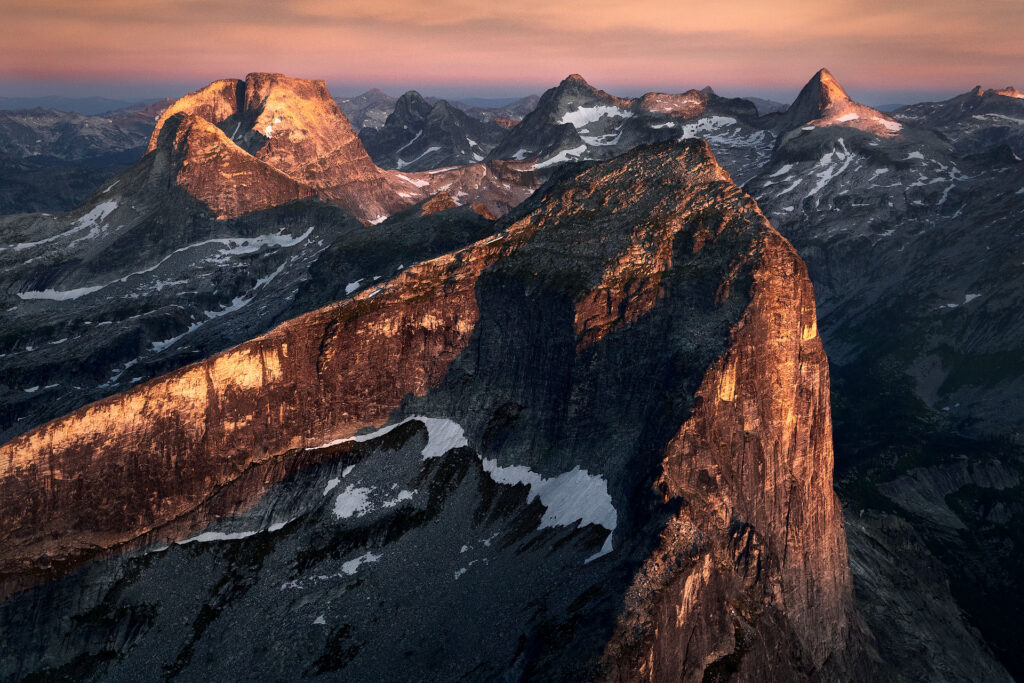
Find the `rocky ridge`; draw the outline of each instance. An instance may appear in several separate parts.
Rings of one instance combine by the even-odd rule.
[[[719,166],[703,142],[645,148],[564,177],[499,223],[500,234],[411,268],[352,299],[307,314],[245,344],[44,425],[0,448],[0,497],[24,501],[0,526],[6,590],[23,590],[2,605],[5,642],[18,642],[19,659],[0,662],[13,675],[75,670],[84,678],[119,677],[143,660],[172,674],[304,671],[387,678],[412,669],[446,678],[506,671],[519,677],[701,678],[733,665],[750,678],[768,671],[815,678],[850,660],[850,582],[838,505],[832,490],[828,368],[817,332],[813,293],[801,260]],[[99,587],[75,607],[85,637],[55,638],[65,627],[28,605],[68,599],[84,582]],[[439,615],[433,600],[444,595],[475,601],[468,631]],[[419,584],[431,587],[426,602],[399,588],[411,562],[420,562]],[[302,639],[303,648],[254,649],[270,622],[280,644]],[[144,597],[157,580],[180,599],[157,605]],[[497,614],[511,638],[479,640],[472,633],[493,633]],[[127,638],[87,614],[130,624]],[[104,553],[141,544],[150,547],[102,560]],[[64,577],[25,591],[42,573]],[[363,608],[370,593],[385,599],[372,613]],[[65,642],[44,655],[37,644]],[[14,614],[32,614],[32,627]]]
[[[480,122],[442,99],[430,104],[418,92],[410,91],[399,98],[393,111],[380,129],[366,129],[360,132],[360,138],[375,163],[383,168],[413,171],[421,171],[456,165],[466,165],[479,162],[500,142],[506,131],[494,122]]]
[[[576,73],[543,94],[535,110],[523,119],[489,155],[496,159],[535,159],[538,170],[573,161],[611,158],[638,145],[672,139],[706,138],[723,164],[741,183],[753,174],[756,167],[767,159],[775,137],[763,126],[759,125],[756,107],[750,102],[719,97],[713,93],[692,90],[681,94],[649,93],[633,100],[616,97],[591,86]]]

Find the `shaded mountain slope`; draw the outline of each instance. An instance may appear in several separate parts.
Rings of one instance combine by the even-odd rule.
[[[143,661],[169,675],[331,675],[388,680],[418,675],[447,680],[465,677],[699,679],[731,666],[744,678],[818,678],[852,665],[850,583],[840,511],[832,487],[827,363],[817,333],[813,294],[801,260],[714,160],[705,142],[644,148],[562,178],[499,224],[500,234],[408,269],[349,300],[297,318],[250,342],[52,422],[0,447],[0,498],[25,501],[0,524],[6,590],[24,589],[46,575],[64,577],[20,593],[2,604],[5,642],[18,643],[0,662],[14,676],[74,670],[83,678],[124,678]],[[86,584],[96,587],[71,609],[79,631],[31,606],[73,600]],[[134,545],[140,549],[80,564]]]

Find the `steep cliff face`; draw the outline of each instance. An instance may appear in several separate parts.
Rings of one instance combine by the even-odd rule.
[[[813,291],[804,266],[789,244],[772,232],[760,247],[759,262],[754,268],[751,301],[733,332],[729,351],[710,368],[698,389],[696,410],[669,443],[661,476],[656,485],[666,500],[679,499],[681,507],[627,595],[627,609],[607,653],[622,680],[699,680],[710,667],[732,666],[740,678],[758,680],[796,675],[801,669],[792,659],[792,633],[811,670],[820,669],[847,639],[851,583],[840,506],[832,488],[832,449],[827,360],[817,333]]]
[[[351,299],[305,315],[234,349],[51,422],[0,447],[0,502],[14,513],[0,520],[0,567],[8,600],[0,605],[0,637],[19,646],[0,665],[14,676],[74,669],[84,678],[119,677],[144,661],[169,675],[268,676],[341,672],[356,679],[507,677],[518,678],[694,680],[735,672],[743,678],[833,676],[849,651],[850,579],[831,475],[827,366],[817,335],[812,291],[800,259],[715,161],[705,142],[644,148],[563,178],[501,221],[498,233],[459,251],[422,263]],[[46,612],[51,604],[69,604],[71,615]],[[153,603],[153,591],[176,598]]]
[[[297,181],[288,175],[254,158],[239,148],[219,129],[204,119],[192,114],[177,114],[166,121],[158,145],[165,145],[171,167],[176,169],[175,182],[192,196],[207,206],[220,219],[236,217],[245,213],[263,210],[315,194],[312,188]]]
[[[0,570],[9,577],[31,568],[37,557],[56,564],[72,563],[101,549],[113,549],[187,513],[254,464],[302,448],[353,435],[358,429],[383,422],[407,394],[422,393],[442,377],[452,357],[463,348],[477,316],[472,286],[481,269],[496,258],[502,245],[493,243],[409,269],[387,287],[367,291],[353,303],[333,306],[284,325],[266,335],[211,359],[84,408],[9,442],[0,454],[0,474],[5,502],[19,501],[0,532],[6,544],[0,556]]]
[[[385,217],[408,203],[391,190],[381,173],[366,153],[350,125],[322,82],[288,77],[280,74],[252,73],[243,80],[222,80],[181,98],[163,112],[150,139],[149,151],[153,151],[159,142],[162,128],[177,115],[186,113],[224,131],[226,143],[268,167],[314,190],[319,196],[336,202],[363,220],[370,221]],[[265,203],[278,206],[291,198],[287,192],[278,196],[273,186],[266,192]],[[215,187],[231,183],[230,171]]]
[[[175,145],[205,150],[202,158],[215,161],[218,169],[182,169],[181,186],[213,209],[221,219],[234,217],[249,210],[281,205],[298,197],[313,195],[341,205],[365,223],[378,223],[398,211],[439,192],[448,192],[459,203],[484,203],[494,215],[502,215],[532,193],[541,184],[540,176],[529,163],[501,162],[478,163],[418,172],[384,171],[376,166],[322,81],[291,78],[280,74],[252,73],[243,80],[222,80],[181,98],[164,111],[150,140],[149,152],[155,151],[163,138],[160,131],[169,123],[176,125]],[[268,181],[257,185],[247,182],[255,174]],[[483,160],[483,152],[478,151],[466,160]],[[177,123],[183,115],[189,123],[183,127]]]

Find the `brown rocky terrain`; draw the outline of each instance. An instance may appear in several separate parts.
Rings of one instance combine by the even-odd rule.
[[[40,591],[80,591],[85,570],[99,586],[151,575],[104,568],[134,544],[173,543],[143,562],[154,569],[179,562],[172,581],[202,581],[221,572],[187,567],[207,546],[306,535],[292,559],[261,558],[249,579],[228,567],[203,618],[170,615],[193,598],[157,607],[124,605],[110,614],[146,614],[125,639],[95,655],[106,621],[86,620],[96,632],[79,651],[73,636],[55,660],[23,655],[17,670],[43,672],[66,655],[97,676],[142,658],[174,673],[195,666],[303,667],[361,677],[381,676],[384,643],[414,659],[386,664],[391,676],[412,670],[445,678],[512,670],[525,677],[699,680],[732,671],[744,679],[831,677],[849,659],[852,599],[843,527],[833,489],[827,363],[817,333],[813,292],[801,259],[716,163],[703,140],[644,148],[566,177],[504,219],[495,236],[413,267],[359,295],[287,322],[261,337],[45,424],[0,447],[0,500],[11,513],[0,520],[0,570],[11,610]],[[255,611],[232,612],[238,620],[294,619],[287,582],[303,585],[360,572],[385,582],[392,561],[405,578],[414,561],[429,601],[381,587],[382,599],[411,621],[376,634],[360,581],[332,600],[356,599],[312,666],[312,649],[249,652],[261,639],[222,630],[216,614],[243,609],[249,587],[265,585]],[[327,504],[325,521],[269,523],[260,533],[203,533],[187,548],[177,544],[207,525],[247,519],[248,510],[295,508],[280,497],[287,490]],[[435,534],[425,548],[439,547],[468,524],[483,526],[453,551],[456,560],[479,544],[492,554],[476,568],[447,569],[451,554],[431,555],[408,538]],[[474,577],[490,577],[469,619],[488,619],[477,626],[436,621],[438,592],[472,596]],[[369,494],[407,466],[414,475],[403,491],[363,522]],[[284,479],[336,461],[345,471],[304,487]],[[195,659],[198,649],[232,644],[246,661]],[[18,632],[38,643],[61,624],[41,618]],[[414,643],[444,629],[442,664]],[[513,637],[477,644],[472,634],[507,628]],[[177,655],[153,651],[184,636],[189,639]],[[202,134],[224,143],[195,117],[182,116]],[[380,479],[373,487],[354,488],[364,475]],[[111,600],[133,600],[121,587]]]
[[[826,69],[820,69],[804,87],[788,110],[778,116],[779,126],[785,132],[805,126],[821,127],[836,126],[850,127],[884,137],[895,137],[899,135],[903,124],[877,110],[854,101],[830,72]]]
[[[219,176],[204,174],[201,185],[186,182],[190,172],[180,173],[184,187],[223,218],[234,217],[247,208],[229,197],[236,195],[234,173],[247,177],[256,174],[269,179],[253,208],[281,205],[298,197],[314,195],[345,207],[365,223],[378,223],[399,210],[444,190],[460,202],[481,202],[498,216],[523,200],[541,184],[527,163],[495,162],[413,173],[380,170],[373,162],[323,82],[292,78],[280,74],[252,73],[243,80],[223,79],[181,98],[163,111],[150,139],[148,151],[156,150],[164,126],[182,113],[206,122],[205,126],[190,125],[179,129],[176,145],[191,149],[211,149],[214,128],[224,133],[216,142]],[[199,140],[185,142],[192,132],[200,136]]]
[[[192,196],[207,205],[218,218],[232,218],[249,212],[262,210],[314,194],[313,189],[269,165],[262,163],[233,144],[221,130],[206,120],[193,114],[179,113],[167,119],[161,129],[161,136],[152,152],[167,152],[168,160],[172,168],[177,169],[175,182]]]

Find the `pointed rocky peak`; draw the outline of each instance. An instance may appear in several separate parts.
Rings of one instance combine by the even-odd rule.
[[[968,94],[975,96],[980,97],[985,94],[985,90],[980,85],[976,85]]]
[[[573,73],[566,77],[559,85],[559,87],[568,86],[575,86],[592,87],[579,73]]]
[[[700,92],[706,95],[717,95],[717,94],[710,85],[706,86],[700,90]]]
[[[422,121],[430,113],[432,106],[420,93],[414,90],[410,90],[403,94],[396,102],[394,112],[389,117],[389,126],[391,117],[395,117],[396,122],[404,123],[416,121]]]
[[[902,126],[892,118],[872,108],[855,102],[830,72],[823,68],[816,73],[800,92],[795,101],[779,119],[782,130],[787,131],[806,126],[820,127],[838,125],[855,128],[881,136],[890,137],[898,134]]]
[[[852,101],[844,89],[827,69],[820,69],[803,88],[790,108],[790,112],[799,112],[802,118],[806,121],[822,118],[832,109],[845,106]]]
[[[612,95],[591,85],[580,74],[571,74],[560,82],[557,87],[548,91],[545,95],[559,103],[566,104],[572,103],[579,104],[588,104],[603,103],[628,108],[630,101]]]

